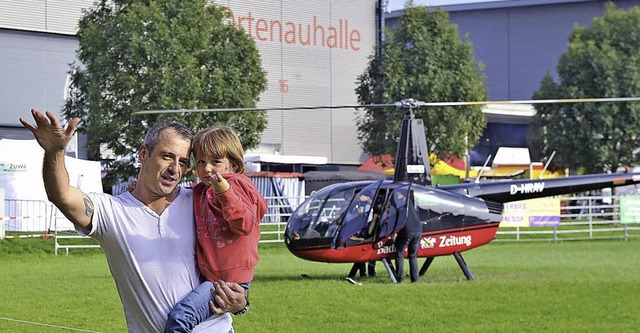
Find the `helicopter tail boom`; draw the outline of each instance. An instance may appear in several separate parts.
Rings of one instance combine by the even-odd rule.
[[[468,183],[443,186],[438,186],[443,190],[501,203],[535,198],[552,196],[594,190],[611,187],[616,187],[636,184],[640,183],[640,173],[615,173],[611,174],[597,174],[547,179],[533,179],[476,183]]]

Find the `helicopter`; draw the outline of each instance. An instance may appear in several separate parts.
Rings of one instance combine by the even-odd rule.
[[[425,274],[436,257],[452,255],[468,280],[474,280],[473,276],[461,253],[489,243],[494,239],[502,218],[503,204],[509,202],[640,183],[640,173],[597,174],[548,179],[533,179],[485,182],[472,182],[450,185],[432,184],[423,120],[414,118],[413,110],[419,106],[462,105],[471,102],[447,103],[428,103],[411,100],[405,100],[395,104],[406,109],[395,159],[393,180],[361,181],[329,185],[311,194],[293,213],[288,222],[285,232],[285,243],[291,253],[300,258],[313,261],[336,263],[349,263],[382,261],[393,283],[397,283],[396,273],[391,260],[397,255],[392,237],[402,229],[410,218],[419,219],[422,225],[422,235],[417,257],[426,259],[419,272],[420,277]],[[614,101],[619,99],[522,100],[515,103],[563,103],[593,101]],[[633,97],[622,100],[638,100]]]
[[[488,244],[494,239],[502,219],[503,203],[640,183],[640,173],[596,174],[547,179],[530,179],[483,182],[478,181],[449,185],[432,184],[429,160],[423,121],[414,117],[414,109],[421,107],[495,104],[529,104],[640,101],[637,97],[616,98],[593,98],[507,101],[447,102],[425,102],[409,99],[389,104],[256,108],[151,110],[135,112],[138,114],[244,111],[331,109],[373,107],[393,107],[405,109],[397,151],[393,179],[349,182],[329,185],[311,194],[292,214],[287,223],[284,237],[287,248],[293,255],[306,260],[331,263],[356,263],[382,261],[392,282],[397,283],[396,272],[391,260],[395,258],[394,236],[404,227],[409,219],[419,219],[422,226],[422,235],[418,252],[418,258],[426,258],[419,272],[420,277],[425,274],[437,256],[453,256],[467,279],[472,281],[474,277],[462,256],[463,252]]]

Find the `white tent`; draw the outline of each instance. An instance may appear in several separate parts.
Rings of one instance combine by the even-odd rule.
[[[44,152],[35,140],[22,140],[0,139],[0,188],[4,189],[5,209],[3,220],[7,231],[40,231],[52,228],[51,221],[53,207],[49,202],[46,195],[42,178],[42,163]],[[101,173],[100,162],[83,160],[67,156],[65,160],[71,185],[80,189],[86,193],[95,192],[102,192]],[[67,228],[71,227],[70,222],[65,220],[63,224]],[[42,208],[46,206],[46,215]]]
[[[524,166],[528,167],[531,163],[530,154],[528,148],[513,147],[499,147],[495,157],[492,163],[492,167],[507,166]]]

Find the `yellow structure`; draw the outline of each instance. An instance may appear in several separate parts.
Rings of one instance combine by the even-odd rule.
[[[466,170],[461,170],[454,167],[448,164],[443,160],[438,157],[431,152],[429,160],[430,159],[431,170],[432,174],[439,175],[450,175],[457,176],[461,179],[467,178]],[[474,170],[469,170],[469,178],[475,178],[478,176],[478,172]]]

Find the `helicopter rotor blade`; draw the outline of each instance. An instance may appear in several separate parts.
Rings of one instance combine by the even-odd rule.
[[[364,108],[367,107],[399,107],[400,103],[394,103],[392,104],[379,104],[357,105],[346,105],[324,106],[308,106],[286,107],[272,107],[262,108],[258,107],[252,108],[225,108],[203,109],[186,109],[164,110],[147,110],[134,112],[133,114],[152,114],[175,113],[184,113],[207,112],[221,112],[244,111],[277,111],[300,110],[332,109]]]
[[[618,98],[586,98],[564,99],[517,100],[489,101],[473,101],[451,102],[426,102],[410,99],[406,99],[399,102],[388,104],[345,105],[325,106],[307,106],[285,107],[270,107],[262,108],[258,107],[252,108],[218,108],[196,109],[153,110],[147,110],[134,112],[133,115],[142,114],[190,113],[203,112],[224,112],[247,111],[277,111],[300,110],[334,109],[365,108],[394,107],[398,108],[402,107],[406,108],[425,107],[450,106],[480,105],[493,104],[546,104],[569,103],[604,102],[615,102],[640,101],[640,97],[620,97]]]
[[[569,103],[601,102],[613,102],[636,101],[640,101],[640,97],[622,97],[618,98],[587,98],[565,99],[552,99],[530,100],[497,101],[483,101],[461,102],[418,102],[418,106],[454,106],[473,105],[496,104],[546,104]]]

